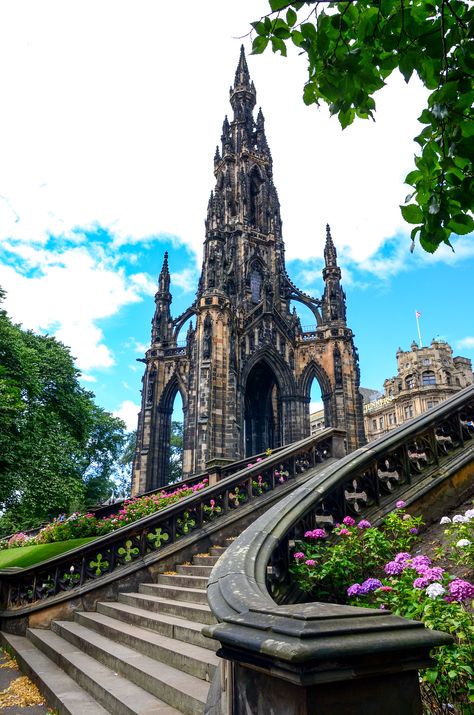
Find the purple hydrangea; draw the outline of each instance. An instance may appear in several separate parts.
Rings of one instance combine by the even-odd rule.
[[[398,563],[405,563],[412,558],[410,554],[406,552],[400,552],[395,556],[394,561]]]
[[[422,577],[417,577],[413,582],[413,587],[418,589],[422,589],[427,587],[429,585],[429,581],[426,578]]]
[[[302,552],[296,552],[293,556],[294,559],[296,560],[300,560],[305,558],[305,554]]]
[[[398,575],[403,572],[405,566],[404,562],[391,561],[384,566],[384,570],[387,575]]]
[[[423,578],[427,579],[430,583],[431,582],[441,581],[444,573],[444,569],[440,567],[432,567],[426,569],[422,574]]]
[[[418,534],[418,528],[414,527],[411,527],[409,531],[410,533],[415,535]]]
[[[304,536],[307,538],[317,539],[326,538],[327,535],[324,529],[318,529],[318,528],[311,531],[307,531]]]
[[[305,564],[308,566],[315,566],[316,562],[314,559],[309,559],[305,561]]]
[[[361,520],[358,524],[358,528],[362,530],[366,529],[371,528],[371,523],[367,520]]]
[[[360,592],[362,596],[381,587],[383,583],[379,579],[373,578],[369,578],[361,584],[361,588]]]
[[[401,509],[405,507],[406,506],[406,502],[402,500],[400,500],[396,502],[396,507],[397,509]]]
[[[354,583],[347,589],[347,593],[348,597],[357,596],[361,594],[361,585],[358,583]]]
[[[356,522],[355,521],[351,516],[345,516],[343,520],[343,524],[345,524],[347,526],[354,526]]]
[[[449,585],[449,593],[452,598],[456,601],[462,601],[474,598],[474,585],[467,581],[460,579],[454,579]]]
[[[411,559],[410,563],[410,567],[417,571],[421,568],[426,567],[431,567],[431,562],[430,558],[424,555],[417,555]]]

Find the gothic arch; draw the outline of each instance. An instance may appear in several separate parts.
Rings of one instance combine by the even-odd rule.
[[[248,377],[251,371],[257,363],[262,362],[266,363],[273,372],[278,380],[280,389],[283,395],[294,395],[296,392],[296,383],[293,374],[288,365],[277,352],[268,346],[264,346],[263,348],[257,351],[249,358],[244,367],[242,373],[242,384],[245,390]]]
[[[192,305],[183,312],[173,323],[174,331],[173,335],[173,339],[176,340],[182,327],[187,320],[193,316],[197,314],[196,307],[195,305]]]
[[[172,413],[173,405],[177,393],[179,390],[183,405],[183,412],[185,412],[187,408],[187,392],[185,387],[182,382],[181,377],[176,370],[175,371],[166,385],[162,393],[158,403],[158,409],[159,411]]]
[[[322,325],[322,318],[320,312],[315,304],[310,300],[298,295],[291,295],[291,300],[295,302],[299,302],[309,308],[309,309],[313,314],[315,318],[317,327],[318,326]]]
[[[304,369],[298,381],[298,388],[309,405],[311,386],[314,379],[317,380],[321,389],[321,394],[324,406],[324,417],[326,426],[330,426],[335,424],[335,407],[333,403],[333,389],[329,378],[324,368],[313,359],[311,359]]]

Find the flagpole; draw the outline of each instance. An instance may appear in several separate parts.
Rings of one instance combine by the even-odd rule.
[[[417,309],[415,312],[415,314],[416,320],[418,333],[420,348],[423,347],[422,344],[421,334],[420,329],[419,322],[419,318],[421,314]]]

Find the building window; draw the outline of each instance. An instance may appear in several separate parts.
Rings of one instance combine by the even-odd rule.
[[[432,408],[438,404],[438,400],[428,400],[427,403],[427,409],[431,409]]]
[[[422,377],[422,384],[425,386],[431,385],[435,385],[436,383],[436,377],[433,371],[424,371]]]
[[[406,388],[409,389],[413,389],[415,386],[415,378],[413,375],[409,375],[406,379]]]
[[[405,419],[411,419],[413,416],[413,405],[411,404],[407,404],[409,405],[405,405],[404,410]]]
[[[424,358],[423,361],[423,365],[427,366],[431,364],[431,360],[428,358]]]
[[[253,269],[250,276],[250,285],[252,297],[252,302],[257,305],[260,301],[261,293],[262,277],[259,271],[255,269]]]
[[[372,427],[373,431],[376,431],[377,429],[377,421],[378,420],[374,419],[372,421]]]
[[[389,424],[392,425],[396,424],[395,415],[395,413],[389,413],[388,417],[389,421]]]
[[[452,383],[452,379],[450,373],[446,372],[445,374],[446,378],[446,383],[447,385],[451,385]]]
[[[380,429],[383,429],[384,427],[384,418],[382,415],[379,419],[379,425]]]

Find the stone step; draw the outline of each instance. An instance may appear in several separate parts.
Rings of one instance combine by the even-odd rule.
[[[159,574],[157,580],[158,584],[178,586],[200,589],[206,589],[208,580],[206,576],[185,575],[176,573],[174,574],[169,573],[165,574]]]
[[[212,546],[209,551],[210,555],[219,557],[223,554],[227,547],[223,546]]]
[[[40,648],[64,669],[114,715],[124,715],[156,713],[160,715],[178,715],[177,711],[185,715],[201,715],[206,701],[209,684],[200,679],[152,659],[145,655],[102,636],[77,623],[71,621],[53,622],[68,635],[68,641],[52,631],[29,629],[29,635]]]
[[[137,626],[128,624],[101,613],[85,612],[76,612],[74,621],[85,627],[95,631],[104,637],[133,649],[149,657],[206,681],[212,680],[215,670],[219,663],[217,656],[211,651],[192,644],[181,642],[178,647],[175,640],[166,636],[145,629]],[[70,622],[60,622],[56,621],[53,625],[53,630],[66,639],[70,639],[69,635],[71,631]],[[77,633],[77,629],[72,629],[78,643],[81,636]],[[87,640],[85,644],[80,644],[81,649],[87,652]],[[104,664],[109,665],[105,658],[99,658]]]
[[[192,604],[180,601],[175,601],[145,594],[140,591],[140,593],[119,593],[119,602],[128,604],[139,608],[146,609],[183,618],[183,619],[195,621],[202,624],[213,624],[217,622],[207,605],[201,604]]]
[[[138,660],[146,658],[137,653],[135,658],[129,653],[129,663],[125,662],[124,677],[116,670],[112,670],[61,637],[52,631],[40,629],[28,629],[27,635],[31,642],[87,691],[110,713],[117,715],[183,715],[178,710],[130,680],[130,675],[137,670]],[[153,679],[153,669],[149,667],[149,672],[143,672],[142,682],[149,685]],[[186,711],[186,715],[202,715],[198,707]],[[112,649],[117,645],[108,640],[109,645]],[[154,663],[155,669],[162,665]]]
[[[186,564],[178,565],[176,567],[177,573],[181,575],[186,575],[199,576],[204,577],[208,579],[210,575],[212,570],[212,566],[207,566],[190,564]]]
[[[206,590],[202,589],[191,588],[164,584],[147,583],[145,584],[141,584],[139,588],[140,592],[143,593],[169,599],[176,601],[182,601],[194,603],[207,604],[207,594]]]
[[[220,556],[212,556],[208,554],[202,554],[193,556],[193,564],[200,566],[214,566],[217,562]]]
[[[165,614],[139,608],[125,603],[115,602],[98,602],[96,611],[121,621],[157,632],[168,637],[215,651],[219,646],[218,642],[203,636],[201,632],[202,624]]]
[[[91,694],[81,687],[60,667],[25,637],[2,633],[2,639],[12,650],[22,672],[28,676],[37,686],[46,699],[49,706],[62,715],[110,715],[111,710],[106,710]],[[164,709],[159,715],[171,715],[177,711],[168,709],[167,713]]]

